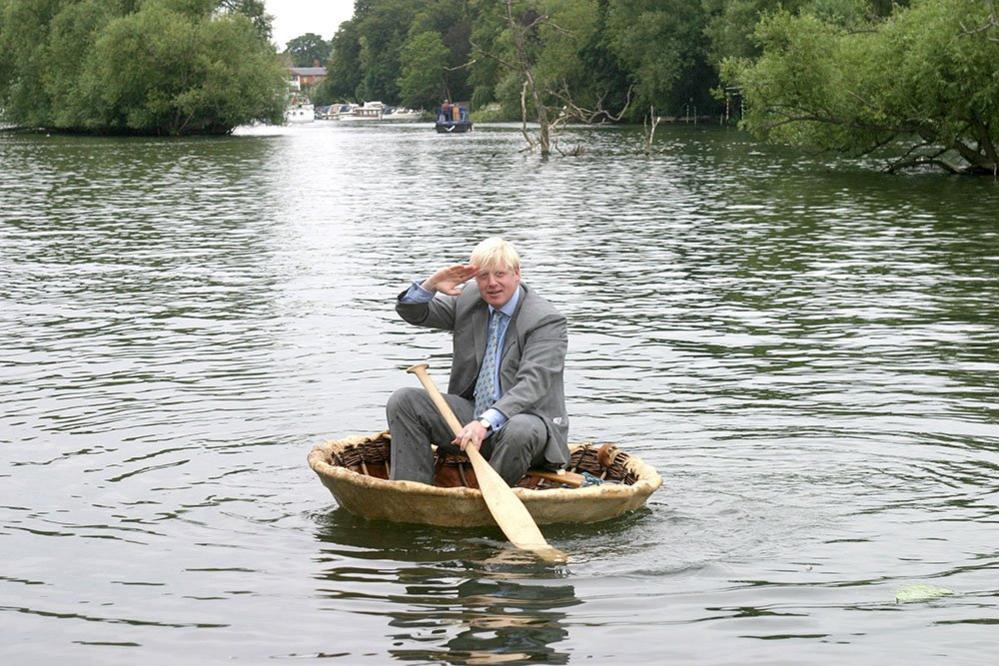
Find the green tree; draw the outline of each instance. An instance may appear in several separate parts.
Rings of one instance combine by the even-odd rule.
[[[90,123],[125,131],[136,130],[170,134],[197,133],[226,133],[239,124],[253,120],[279,121],[283,107],[284,73],[271,53],[267,51],[250,20],[242,16],[210,17],[180,13],[172,9],[169,2],[150,0],[138,12],[112,21],[97,42],[82,76],[84,97],[92,101],[97,112]]]
[[[713,64],[718,65],[726,58],[755,57],[760,53],[759,45],[754,36],[756,25],[763,16],[781,8],[796,14],[799,8],[809,0],[702,0],[706,16],[704,31],[708,39],[708,57]]]
[[[355,101],[362,76],[360,57],[359,27],[352,19],[342,23],[330,42],[331,52],[327,70],[327,77],[319,84],[314,92],[314,99]]]
[[[762,21],[757,32],[763,55],[757,60],[729,59],[722,68],[726,82],[742,87],[747,109],[744,125],[760,136],[778,141],[859,155],[874,154],[886,156],[889,170],[930,165],[954,172],[995,174],[999,163],[999,78],[995,77],[999,60],[999,21],[994,0],[917,0],[908,8],[899,8],[889,20],[871,23],[865,31],[849,30],[805,12],[798,17],[782,10]]]
[[[403,65],[398,84],[402,104],[415,108],[430,108],[447,95],[444,80],[444,71],[450,51],[444,44],[439,34],[433,30],[411,34],[402,48],[401,53]]]
[[[591,114],[592,110],[582,109],[576,104],[570,82],[578,80],[585,74],[578,53],[586,44],[590,43],[599,24],[599,6],[597,0],[506,0],[499,14],[491,13],[486,27],[476,32],[473,38],[475,59],[493,60],[499,64],[502,77],[496,87],[497,96],[505,100],[508,107],[518,98],[524,137],[532,149],[537,147],[542,157],[547,157],[557,146],[554,135],[559,126],[571,119],[593,119],[580,117]],[[529,133],[526,124],[529,119],[539,124],[536,134]],[[484,43],[476,42],[476,37],[484,37]]]
[[[41,68],[43,88],[51,102],[44,122],[38,124],[64,128],[83,127],[92,110],[80,85],[85,64],[90,57],[95,37],[115,18],[123,12],[112,11],[108,2],[101,0],[85,0],[64,7],[51,21],[48,42],[44,50],[44,60]]]
[[[46,51],[52,19],[69,3],[65,0],[0,0],[0,107],[7,122],[31,127],[48,125],[51,120],[52,103],[50,95],[44,84]]]
[[[281,121],[284,106],[285,74],[268,42],[262,37],[251,18],[239,12],[219,11],[221,5],[214,0],[0,0],[0,103],[6,120],[15,124],[60,130],[165,134],[226,133],[238,125],[255,120]]]
[[[602,108],[616,110],[626,109],[630,103],[632,88],[629,73],[611,47],[610,34],[607,24],[611,0],[600,0],[597,4],[596,25],[588,40],[578,52],[580,67],[568,83],[569,88],[573,90],[575,99],[583,106],[590,108]],[[641,112],[638,107],[631,107],[630,111],[632,116]]]
[[[707,16],[705,30],[709,43],[709,60],[716,66],[727,58],[756,57],[760,55],[760,45],[755,36],[756,27],[762,17],[782,9],[796,15],[805,11],[828,22],[850,29],[865,29],[868,22],[889,16],[895,6],[908,6],[908,0],[702,0]]]
[[[687,0],[619,0],[611,4],[608,17],[609,45],[612,52],[630,75],[635,87],[637,108],[645,110],[651,106],[677,114],[692,111],[695,106],[700,114],[716,106],[710,95],[711,89],[717,85],[717,78],[707,58],[707,38],[704,32],[707,17],[701,4]]]
[[[263,0],[219,0],[219,7],[227,11],[242,14],[251,20],[259,35],[268,41],[272,35],[272,29],[273,17],[266,13]]]
[[[331,45],[319,35],[310,32],[288,41],[286,51],[291,57],[293,65],[297,67],[303,67],[320,66],[326,63],[330,55]]]
[[[474,12],[468,0],[427,0],[415,15],[409,29],[409,36],[425,32],[433,32],[438,34],[441,42],[447,49],[447,56],[443,71],[443,85],[447,92],[445,96],[453,100],[468,100],[472,92],[468,84],[470,44],[469,40],[473,24]],[[402,52],[400,62],[403,69],[407,66],[406,56]]]
[[[500,84],[506,74],[501,59],[486,54],[507,53],[509,45],[501,42],[507,23],[504,3],[493,0],[469,0],[474,17],[469,42],[471,49],[468,60],[471,64],[468,68],[467,84],[471,91],[471,102],[474,108],[480,108],[499,99],[503,102],[507,116],[513,118],[520,116],[519,89],[515,90],[509,95],[501,95],[499,89]]]
[[[424,0],[356,0],[355,5],[355,17],[359,31],[359,59],[361,67],[361,80],[356,91],[358,100],[380,100],[391,102],[399,100],[398,80],[401,72],[400,52],[409,32],[409,28]]]

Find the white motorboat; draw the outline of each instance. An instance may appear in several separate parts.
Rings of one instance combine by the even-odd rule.
[[[361,106],[353,105],[351,112],[347,114],[341,113],[339,117],[340,121],[363,121],[382,120],[384,113],[384,105],[379,101],[366,102]]]
[[[287,109],[285,113],[285,119],[287,123],[305,123],[312,122],[316,119],[313,104],[303,104]]]
[[[358,105],[350,103],[344,103],[342,104],[335,104],[330,107],[329,115],[329,119],[336,120],[341,120],[352,115],[354,110]]]
[[[389,108],[383,115],[383,119],[387,121],[404,122],[409,122],[421,120],[425,115],[422,110],[415,110],[402,107]]]

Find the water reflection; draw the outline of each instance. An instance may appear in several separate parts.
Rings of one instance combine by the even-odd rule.
[[[315,516],[317,542],[321,543],[317,591],[328,603],[323,609],[338,615],[345,612],[379,616],[385,618],[388,653],[398,660],[458,664],[492,664],[514,662],[567,663],[570,655],[557,647],[568,635],[565,610],[580,603],[573,586],[563,582],[568,574],[564,568],[545,565],[510,549],[507,544],[482,538],[481,531],[408,526],[365,521],[338,510]]]
[[[469,580],[458,585],[450,598],[439,599],[436,604],[419,609],[395,614],[391,626],[406,629],[405,633],[389,635],[393,642],[392,655],[406,661],[439,661],[456,664],[493,664],[515,662],[567,663],[570,655],[555,647],[569,635],[563,623],[567,616],[560,609],[580,604],[571,585],[547,586],[522,584],[511,581],[481,581]],[[455,634],[438,647],[408,648],[394,646],[420,637],[429,629],[437,630],[443,622],[447,626],[444,635]]]

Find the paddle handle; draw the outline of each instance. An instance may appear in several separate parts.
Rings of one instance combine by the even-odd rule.
[[[585,484],[585,479],[582,475],[567,471],[550,471],[529,469],[526,473],[527,476],[535,477],[547,480],[555,483],[562,484],[575,488],[579,488]]]
[[[412,366],[407,369],[408,373],[415,374],[431,398],[440,413],[456,437],[462,429],[462,426],[432,379],[427,372],[429,365],[426,363],[419,363]]]
[[[463,427],[446,401],[427,371],[429,364],[421,363],[412,366],[407,369],[408,373],[415,374],[431,398],[439,412],[443,417],[455,436],[459,434]],[[470,446],[465,448],[464,452],[472,463],[478,474],[481,465],[488,465],[477,448]]]

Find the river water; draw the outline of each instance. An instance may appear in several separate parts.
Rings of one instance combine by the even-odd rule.
[[[439,137],[422,125],[357,127],[318,123],[290,128],[248,128],[226,140],[158,140],[0,135],[0,656],[4,664],[267,663],[333,658],[343,663],[413,663],[992,664],[999,652],[999,194],[995,182],[934,175],[889,176],[849,163],[762,146],[740,133],[703,126],[659,127],[653,156],[639,156],[640,133],[625,129],[572,130],[561,146],[584,145],[583,155],[542,161],[518,152],[524,143],[515,127],[482,127],[469,136]],[[666,482],[643,509],[606,525],[545,527],[546,537],[572,558],[566,567],[511,561],[499,530],[440,529],[366,522],[342,511],[305,463],[308,450],[322,440],[383,429],[383,405],[394,388],[416,384],[402,369],[427,358],[439,385],[446,381],[450,339],[397,321],[391,302],[408,281],[466,256],[475,241],[501,233],[522,250],[524,280],[559,306],[571,322],[566,374],[572,440],[616,441],[660,470]],[[916,583],[946,588],[952,595],[898,604],[895,595]]]

